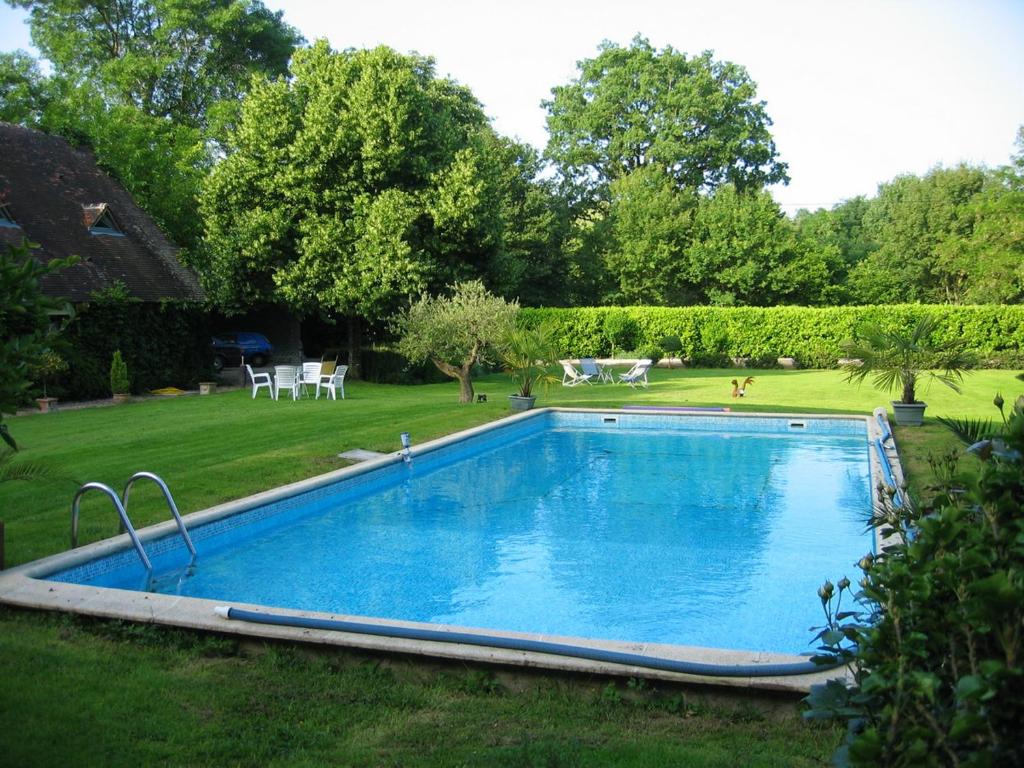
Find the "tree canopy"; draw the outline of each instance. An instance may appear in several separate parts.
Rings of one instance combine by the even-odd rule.
[[[756,100],[756,86],[742,66],[714,60],[710,50],[692,58],[669,47],[657,52],[646,39],[637,36],[627,49],[605,41],[596,57],[578,62],[579,75],[573,82],[552,89],[553,98],[545,102],[550,136],[546,153],[575,195],[582,199],[608,198],[610,183],[646,166],[655,166],[668,175],[679,189],[709,191],[727,182],[742,190],[788,180],[785,164],[778,160],[764,101]]]
[[[252,74],[283,75],[295,47],[303,40],[296,30],[283,22],[281,12],[271,12],[259,0],[25,0],[6,0],[9,4],[29,11],[32,41],[53,66],[55,74],[78,84],[88,82],[100,89],[107,103],[132,104],[148,115],[166,117],[182,125],[204,126],[214,103],[236,100],[246,89]]]
[[[468,403],[473,401],[472,368],[480,362],[493,361],[498,347],[512,331],[518,306],[488,292],[481,281],[469,281],[452,286],[450,296],[424,296],[395,318],[396,331],[401,335],[399,350],[412,361],[431,360],[439,370],[460,382],[460,403]]]
[[[533,233],[529,222],[536,218],[542,232],[547,214],[543,201],[534,200],[526,180],[536,166],[529,153],[494,135],[478,102],[465,87],[435,76],[432,59],[400,54],[389,48],[335,52],[323,41],[295,55],[290,77],[257,85],[244,102],[238,128],[230,135],[225,159],[213,170],[201,198],[206,228],[206,261],[197,264],[211,296],[226,308],[271,300],[283,301],[301,312],[325,312],[378,320],[389,316],[405,298],[473,276],[500,283],[511,294],[520,280],[537,278],[511,264],[545,244],[545,235]]]

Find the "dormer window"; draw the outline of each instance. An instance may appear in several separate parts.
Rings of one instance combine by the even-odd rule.
[[[83,215],[84,221],[92,235],[125,236],[107,204],[102,203],[93,205],[83,206]]]
[[[0,203],[0,227],[19,228],[18,224],[15,220],[8,204],[4,203]]]

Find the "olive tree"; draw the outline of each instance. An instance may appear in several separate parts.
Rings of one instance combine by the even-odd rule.
[[[517,303],[507,301],[488,292],[480,280],[454,284],[451,296],[423,296],[395,319],[395,327],[400,334],[399,351],[411,360],[417,362],[430,359],[438,369],[461,383],[459,403],[468,403],[473,401],[472,367],[479,363],[491,361],[498,346],[507,336],[513,327],[519,308]]]

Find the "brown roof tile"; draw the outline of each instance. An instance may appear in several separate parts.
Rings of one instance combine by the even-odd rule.
[[[201,299],[203,295],[195,275],[177,260],[177,250],[120,185],[98,168],[90,151],[73,148],[62,138],[0,122],[0,202],[6,203],[18,227],[0,226],[0,245],[20,243],[24,237],[40,246],[33,252],[44,261],[76,254],[82,259],[77,265],[44,278],[44,292],[75,302],[88,300],[93,292],[105,290],[117,282],[123,283],[131,296],[148,302],[166,299]],[[92,233],[90,229],[108,209],[123,235]]]

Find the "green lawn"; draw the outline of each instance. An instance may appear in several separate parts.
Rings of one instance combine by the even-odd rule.
[[[453,669],[434,673],[399,661],[383,666],[347,656],[309,657],[297,650],[237,648],[234,642],[191,633],[5,610],[0,614],[0,752],[11,765],[115,764],[594,765],[735,765],[817,765],[823,764],[839,737],[835,729],[810,727],[794,717],[767,720],[748,710],[714,711],[695,706],[673,690],[645,691],[540,677],[528,685],[508,686],[488,671]],[[477,382],[488,403],[458,406],[455,384],[403,387],[347,382],[347,401],[269,401],[264,391],[255,402],[243,391],[14,418],[8,424],[24,449],[20,458],[46,461],[66,476],[45,482],[0,484],[0,518],[5,521],[8,566],[64,550],[68,545],[70,501],[78,483],[97,479],[119,489],[130,474],[146,468],[166,478],[183,514],[342,466],[335,454],[354,447],[396,451],[401,430],[418,442],[506,415],[510,384],[502,375]],[[540,404],[613,407],[625,404],[726,405],[738,410],[865,413],[887,399],[868,387],[854,388],[830,371],[758,371],[745,399],[732,400],[730,382],[738,370],[655,370],[648,391],[608,385],[551,388]],[[989,417],[996,390],[1009,399],[1024,390],[1012,371],[979,371],[968,377],[962,396],[935,385],[926,393],[930,415]],[[933,421],[921,429],[896,431],[904,459],[918,480],[925,473],[927,454],[956,444]],[[117,521],[109,504],[96,495],[82,503],[82,543],[114,535]],[[140,526],[165,519],[166,509],[154,487],[141,485],[133,492],[132,515]]]

